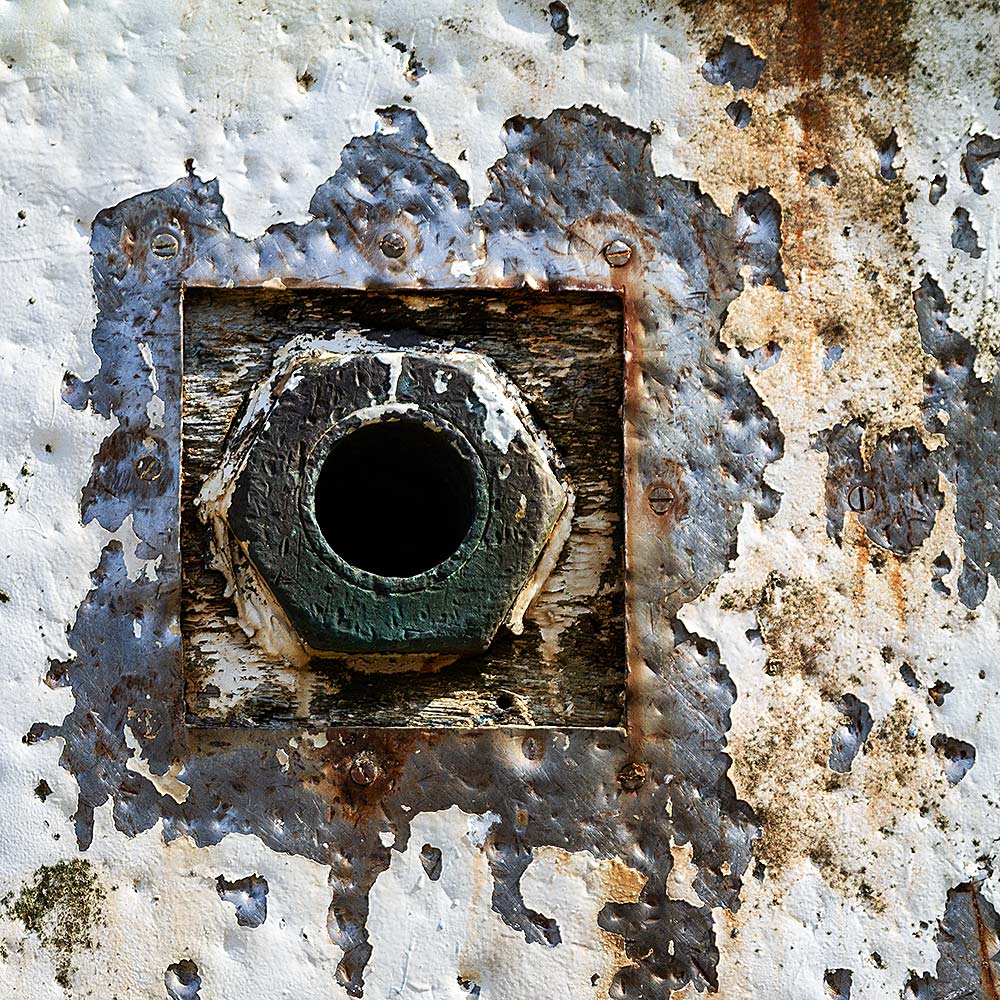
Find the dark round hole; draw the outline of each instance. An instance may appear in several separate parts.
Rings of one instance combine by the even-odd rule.
[[[476,516],[476,488],[474,468],[444,433],[423,424],[402,420],[388,420],[361,426],[336,442],[326,460],[316,484],[315,507],[317,522],[330,547],[353,567],[383,576],[410,577],[428,570],[452,557],[466,538]]]

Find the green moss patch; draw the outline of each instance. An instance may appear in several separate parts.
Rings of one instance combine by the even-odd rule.
[[[28,932],[36,934],[44,947],[53,953],[56,966],[56,980],[64,988],[69,988],[74,955],[80,948],[95,949],[94,927],[103,922],[103,904],[106,896],[91,862],[80,858],[38,867],[31,882],[23,886],[17,895],[10,893],[0,901],[5,915],[21,921]]]

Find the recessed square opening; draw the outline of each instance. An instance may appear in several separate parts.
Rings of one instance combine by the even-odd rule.
[[[434,728],[496,726],[620,727],[623,723],[626,670],[624,567],[623,317],[621,300],[611,293],[506,291],[378,292],[306,290],[187,288],[184,293],[181,530],[183,578],[181,619],[188,723],[197,726],[350,726]],[[518,636],[503,626],[487,650],[463,656],[434,672],[373,672],[357,669],[349,658],[317,657],[298,667],[264,651],[243,629],[223,574],[213,567],[211,532],[195,503],[204,482],[217,471],[250,397],[284,358],[332,341],[383,345],[387,351],[463,349],[486,356],[516,387],[560,457],[576,497],[570,533]],[[393,508],[369,509],[362,494],[316,492],[324,501],[327,540],[348,550],[352,560],[392,569],[437,559],[456,539],[467,511],[461,468],[439,442],[408,439],[420,431],[398,427],[370,431],[385,440],[346,442],[328,458],[348,469],[369,462],[373,446],[388,460],[379,475],[399,463],[437,462],[443,472],[437,480],[456,487],[443,497],[427,496],[424,512],[407,511],[367,549],[358,539]],[[403,550],[392,542],[411,534],[415,514],[429,517],[455,503],[434,532]],[[355,534],[344,518],[355,518],[360,530]]]

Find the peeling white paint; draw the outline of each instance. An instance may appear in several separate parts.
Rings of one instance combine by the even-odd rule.
[[[94,318],[88,235],[95,212],[126,197],[173,181],[192,157],[201,176],[218,176],[233,227],[245,236],[305,214],[310,194],[335,168],[344,142],[373,128],[376,108],[402,102],[421,114],[435,150],[468,181],[476,202],[489,195],[486,170],[502,153],[501,122],[588,101],[640,128],[657,122],[652,151],[657,171],[695,180],[727,210],[746,179],[792,190],[801,184],[794,92],[751,93],[754,126],[775,127],[772,159],[759,160],[750,128],[709,163],[698,137],[720,127],[731,92],[709,87],[698,72],[705,55],[687,13],[578,1],[570,6],[577,45],[564,51],[541,5],[461,2],[230,5],[193,0],[117,5],[36,0],[0,10],[5,168],[0,200],[4,309],[0,325],[0,476],[14,500],[0,509],[0,589],[10,599],[0,607],[0,780],[8,819],[0,865],[4,891],[15,888],[39,865],[74,856],[75,785],[58,764],[59,744],[27,746],[21,736],[38,720],[58,721],[72,705],[72,693],[43,683],[49,662],[70,656],[65,630],[90,587],[102,547],[118,539],[130,578],[156,578],[129,516],[113,534],[79,521],[80,493],[110,421],[63,405],[60,391],[66,370],[88,378],[100,365],[89,344]],[[838,193],[811,192],[830,201],[827,234],[805,234],[829,253],[819,265],[789,269],[790,293],[749,287],[733,305],[722,336],[747,348],[780,339],[781,363],[750,376],[785,434],[785,455],[765,476],[783,494],[780,514],[764,526],[746,512],[732,571],[680,617],[717,644],[738,692],[728,747],[738,793],[763,813],[775,808],[788,842],[763,882],[747,876],[738,915],[716,910],[722,995],[822,1000],[825,968],[852,968],[855,1000],[895,996],[910,972],[934,969],[936,924],[949,886],[980,872],[983,854],[995,854],[1000,693],[994,662],[1000,602],[996,585],[974,613],[929,588],[933,558],[946,551],[957,574],[962,558],[950,495],[930,539],[909,559],[876,574],[851,543],[836,547],[823,530],[824,459],[811,446],[812,433],[860,412],[877,428],[917,424],[924,365],[912,327],[896,327],[890,300],[906,301],[912,289],[877,220],[849,217]],[[105,807],[89,854],[110,894],[99,948],[76,956],[74,995],[160,996],[164,968],[186,956],[197,958],[205,997],[346,996],[335,984],[340,951],[329,938],[329,869],[232,834],[214,848],[164,842],[159,827],[130,839],[117,831]],[[525,901],[558,920],[565,942],[554,950],[529,945],[491,910],[491,884],[482,849],[491,821],[452,811],[415,818],[409,844],[375,885],[370,923],[374,952],[368,977],[371,996],[466,998],[457,977],[474,973],[485,997],[599,996],[624,960],[595,921],[607,898],[622,898],[609,863],[550,850],[537,853],[523,881]],[[908,32],[917,52],[904,97],[874,79],[866,112],[897,126],[904,151],[896,163],[913,192],[906,225],[921,271],[933,272],[951,304],[953,327],[994,352],[999,351],[1000,167],[987,167],[983,197],[961,181],[960,158],[970,135],[1000,132],[993,50],[976,44],[998,34],[995,12],[938,5],[915,10]],[[837,712],[832,697],[850,691],[867,703],[877,727],[899,711],[923,740],[941,731],[975,744],[978,762],[958,785],[949,786],[933,753],[914,755],[901,782],[876,738],[833,792],[820,787]],[[754,608],[723,607],[724,598],[762,587],[771,573],[802,582],[824,601],[815,674],[766,672],[769,648],[746,635],[759,626]],[[3,919],[0,993],[38,1000],[61,997],[50,956],[12,920]],[[240,928],[214,887],[219,873],[259,873],[268,879],[268,919],[259,929]],[[872,333],[825,372],[820,308],[851,288],[851,321]],[[131,769],[182,802],[182,771],[153,775],[130,729]],[[984,253],[976,259],[951,246],[951,221],[958,206],[968,211]],[[670,878],[672,896],[697,906],[694,867],[679,845]],[[571,550],[573,572],[592,573],[603,556],[607,524]],[[835,154],[856,165],[874,159],[869,135],[856,123]],[[443,878],[430,883],[418,860],[424,841],[443,850]],[[557,580],[528,614],[543,627],[559,612]],[[404,39],[428,70],[414,83],[389,38]],[[162,428],[164,411],[153,369],[148,416]],[[858,276],[862,261],[888,265],[870,289]],[[954,687],[939,706],[925,689],[940,678]],[[931,206],[927,185],[943,172],[949,190]],[[239,683],[239,665],[220,680],[220,704]],[[497,416],[490,436],[509,445],[512,426]],[[44,803],[32,792],[42,773],[54,792]],[[916,691],[899,676],[904,661],[921,677]],[[813,850],[817,836],[834,846],[833,861]],[[878,909],[857,890],[863,877],[881,902]],[[474,273],[481,261],[455,261],[454,274]],[[913,804],[933,794],[933,819]],[[984,891],[1000,904],[995,876]],[[774,766],[750,766],[762,751]],[[982,353],[981,376],[996,362]]]

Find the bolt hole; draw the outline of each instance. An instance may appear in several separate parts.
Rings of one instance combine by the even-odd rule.
[[[456,554],[470,531],[477,511],[474,468],[443,433],[427,425],[403,420],[387,420],[362,426],[341,438],[333,447],[320,473],[315,494],[315,513],[319,527],[331,548],[346,562],[359,569],[382,576],[411,577],[429,570]]]
[[[496,699],[496,703],[499,708],[504,711],[510,710],[514,705],[514,699],[512,695],[508,693],[500,693]]]

